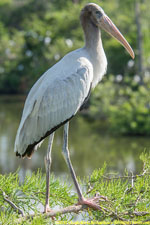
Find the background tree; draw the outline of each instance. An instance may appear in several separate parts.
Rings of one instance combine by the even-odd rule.
[[[35,82],[47,69],[53,65],[67,53],[83,46],[83,35],[79,20],[79,15],[81,8],[88,2],[85,0],[74,1],[66,0],[26,0],[22,1],[18,0],[1,0],[0,5],[0,65],[0,93],[3,94],[26,94]],[[104,49],[107,55],[108,63],[107,79],[103,79],[100,86],[96,90],[92,96],[88,113],[90,118],[109,118],[109,128],[123,133],[142,134],[149,134],[150,97],[149,92],[150,86],[150,21],[150,4],[149,0],[113,0],[108,0],[104,1],[94,0],[94,2],[100,5],[121,31],[133,48],[136,55],[134,62],[120,44],[115,40],[102,31]]]

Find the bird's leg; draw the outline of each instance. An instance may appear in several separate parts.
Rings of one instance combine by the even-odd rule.
[[[82,194],[80,187],[77,180],[76,175],[73,168],[70,158],[70,156],[68,148],[68,136],[69,126],[69,122],[67,122],[64,126],[64,139],[63,150],[62,152],[66,162],[71,174],[75,187],[77,191],[78,196],[79,200],[78,198],[78,204],[84,205],[88,205],[87,206],[96,210],[101,210],[100,206],[95,203],[99,200],[99,197],[97,196],[93,197],[95,198],[89,199],[85,199]]]
[[[51,154],[52,146],[54,135],[54,133],[52,133],[49,138],[48,149],[47,148],[46,163],[46,199],[44,212],[47,213],[48,211],[52,211],[51,210],[49,206],[49,201],[50,187],[49,188],[50,184],[50,175],[51,159]]]
[[[73,168],[70,158],[70,156],[68,148],[68,136],[69,126],[69,122],[67,122],[64,126],[64,139],[63,148],[62,152],[66,162],[71,174],[72,178],[78,194],[79,200],[79,201],[83,199],[83,196],[79,185],[77,180],[76,175]]]

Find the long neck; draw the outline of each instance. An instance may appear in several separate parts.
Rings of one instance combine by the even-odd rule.
[[[95,87],[97,83],[101,80],[103,75],[105,74],[107,66],[107,61],[103,48],[101,37],[101,33],[98,27],[92,23],[89,17],[84,14],[81,14],[80,20],[81,18],[81,24],[84,32],[85,40],[85,47],[87,50],[90,56],[90,59],[93,66],[93,74],[94,78],[93,79],[92,86]]]
[[[85,46],[86,48],[97,52],[97,49],[101,50],[100,49],[100,48],[102,45],[101,37],[101,33],[98,27],[91,22],[88,16],[87,16],[83,14],[81,16],[81,22],[84,33],[85,41]]]

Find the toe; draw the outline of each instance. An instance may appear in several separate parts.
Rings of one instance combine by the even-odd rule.
[[[84,199],[84,198],[81,200],[79,200],[78,204],[83,205],[87,205],[87,206],[96,210],[98,210],[102,211],[101,207],[97,204],[96,205],[96,201],[95,198],[91,199]]]
[[[52,209],[48,206],[50,205],[46,205],[44,209],[44,213],[52,212]]]

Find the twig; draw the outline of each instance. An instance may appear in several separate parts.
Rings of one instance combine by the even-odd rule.
[[[143,211],[139,212],[141,211],[133,211],[132,213],[127,212],[123,213],[123,215],[130,215],[131,217],[131,213],[133,215],[140,216],[150,215],[150,212]]]
[[[131,183],[132,189],[134,186],[134,176],[132,170],[131,172],[132,176]]]
[[[36,215],[36,217],[41,216],[43,216],[45,220],[46,219],[51,217],[55,217],[55,216],[64,214],[69,213],[79,213],[80,211],[84,211],[82,210],[89,208],[85,205],[70,205],[72,206],[68,206],[68,207],[56,210],[52,210],[52,211],[45,214],[45,213],[42,214],[40,213],[27,216],[25,216],[21,218],[18,219],[18,222],[23,222],[24,220],[33,219]]]
[[[141,197],[141,195],[139,194],[134,204],[134,206],[136,206]]]
[[[20,214],[22,214],[23,218],[25,216],[24,212],[22,211],[24,210],[22,210],[17,206],[10,200],[9,201],[8,197],[5,192],[1,189],[0,190],[2,191],[3,199],[16,211]]]
[[[142,216],[149,215],[150,213],[150,212],[144,212],[146,211],[140,212],[134,211],[133,214],[137,216]]]
[[[35,217],[41,216],[45,219],[49,218],[53,218],[59,215],[59,216],[64,214],[71,213],[79,213],[81,211],[85,211],[83,210],[88,209],[88,206],[84,205],[70,205],[72,206],[68,206],[68,207],[55,210],[52,210],[52,211],[45,214],[46,213],[31,214],[33,215],[24,216],[18,219],[18,221],[19,223],[24,221],[27,220],[31,220]],[[105,214],[105,212],[109,213],[109,216],[113,217],[113,220],[117,218],[118,219],[122,221],[129,221],[121,216],[124,216],[131,215],[129,212],[127,212],[120,214],[120,215],[113,211],[107,208],[101,207],[102,210]],[[139,212],[135,211],[131,213],[133,214],[132,215],[140,216],[150,215],[150,212],[144,212],[146,211]]]
[[[89,186],[87,191],[86,194],[89,194],[93,189],[93,188],[90,183],[89,181],[88,186]]]
[[[80,213],[78,212],[83,211],[89,207],[85,205],[70,205],[72,206],[68,206],[68,207],[56,210],[52,210],[52,211],[45,214],[46,213],[40,214],[42,213],[30,215],[29,216],[25,216],[21,218],[18,219],[18,221],[19,223],[24,221],[25,220],[33,219],[36,215],[36,217],[41,216],[45,219],[50,218],[50,217],[53,218],[57,216],[58,214],[59,216],[67,213]],[[103,211],[108,212],[106,213],[110,213],[111,216],[116,216],[114,217],[123,221],[127,221],[127,220],[118,215],[114,212],[110,210],[103,207],[101,207]]]
[[[113,220],[117,218],[118,219],[122,221],[129,221],[125,219],[124,218],[117,214],[117,212],[115,212],[109,209],[107,209],[103,207],[101,207],[102,209],[108,213],[109,213],[109,216],[113,217]]]
[[[103,178],[107,180],[120,179],[136,179],[137,177],[141,177],[145,175],[146,174],[150,174],[149,172],[146,172],[146,169],[142,174],[138,175],[126,176],[113,177],[109,177],[102,175]]]

